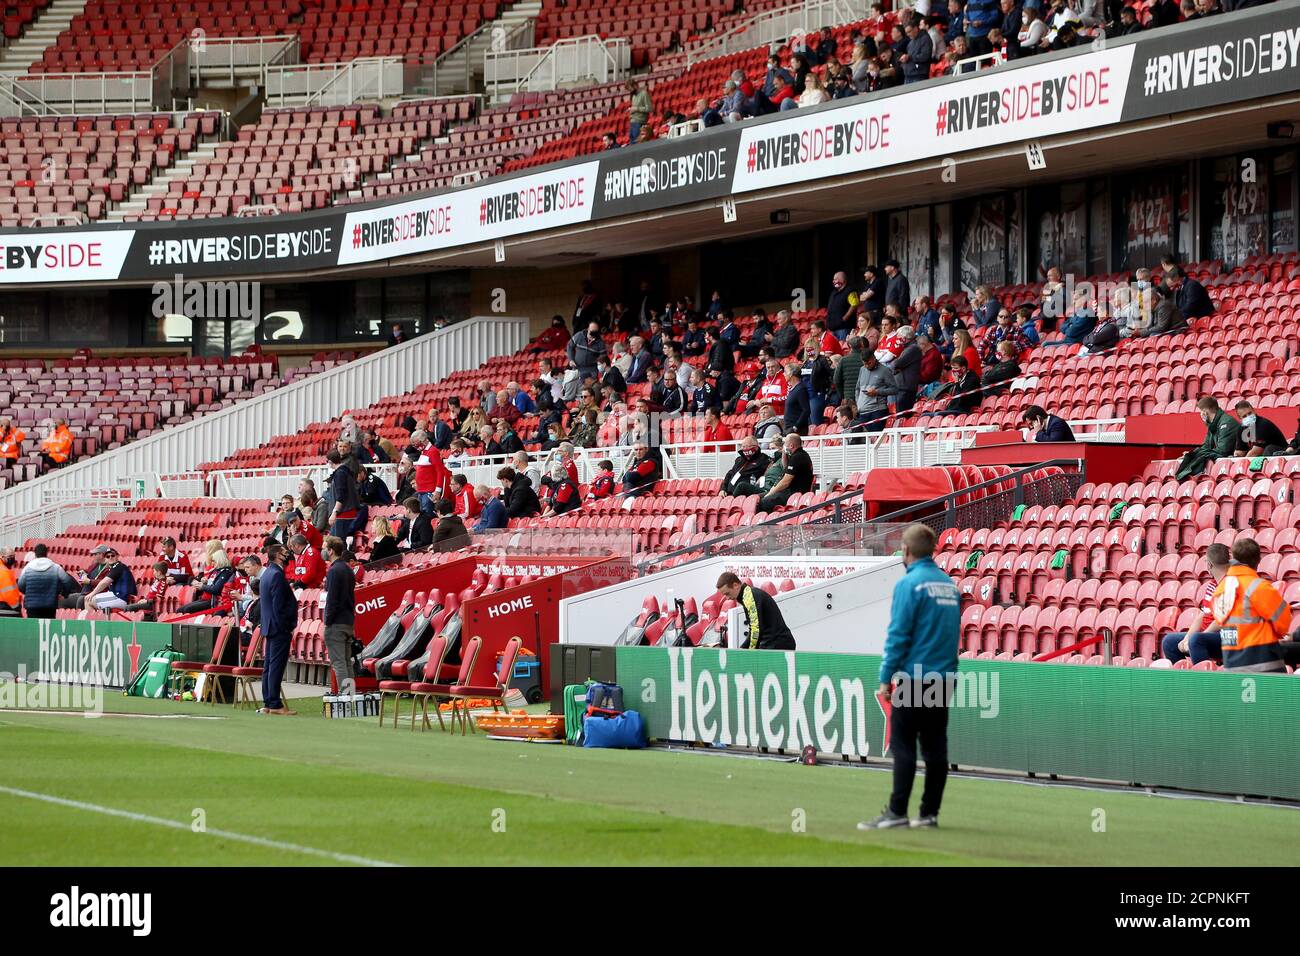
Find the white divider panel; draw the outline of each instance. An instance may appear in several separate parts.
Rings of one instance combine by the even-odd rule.
[[[894,585],[904,572],[901,559],[894,557],[853,557],[773,556],[740,558],[718,557],[689,564],[560,601],[560,643],[611,646],[638,614],[646,597],[655,596],[662,606],[669,597],[701,601],[715,592],[717,577],[726,569],[757,583],[790,579],[797,587],[776,597],[799,650],[875,653],[883,649]],[[744,613],[736,608],[728,633],[736,634]]]
[[[529,321],[526,317],[475,317],[242,402],[231,407],[87,459],[0,493],[0,517],[26,514],[41,509],[49,496],[66,498],[68,492],[116,487],[119,478],[144,473],[176,473],[258,444],[274,436],[296,432],[313,423],[331,420],[346,410],[365,407],[383,397],[399,394],[423,384],[436,382],[459,370],[474,369],[491,357],[516,353],[528,342]]]

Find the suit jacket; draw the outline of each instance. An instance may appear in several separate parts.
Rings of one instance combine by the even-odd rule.
[[[282,568],[274,562],[270,562],[259,579],[260,623],[264,640],[287,639],[292,636],[298,621],[298,608],[297,599],[287,581]]]
[[[637,384],[645,382],[647,369],[651,366],[652,357],[647,349],[643,348],[640,352],[635,355],[631,356],[631,362],[625,381],[629,384]]]

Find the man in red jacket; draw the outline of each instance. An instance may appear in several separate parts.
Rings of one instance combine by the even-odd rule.
[[[465,475],[458,473],[452,477],[451,486],[454,503],[454,513],[466,521],[477,518],[482,509],[482,505],[477,498]]]
[[[325,578],[326,568],[318,549],[310,545],[306,537],[300,533],[290,538],[290,548],[296,558],[286,570],[285,575],[292,587],[303,589],[317,588]]]
[[[169,536],[162,539],[160,560],[167,565],[166,577],[173,583],[180,585],[188,584],[193,578],[194,574],[190,561],[187,555],[179,551],[175,539]]]
[[[431,443],[426,432],[417,430],[411,437],[411,445],[419,452],[415,464],[415,489],[424,513],[433,515],[437,497],[447,497],[450,493],[451,477],[439,452]]]

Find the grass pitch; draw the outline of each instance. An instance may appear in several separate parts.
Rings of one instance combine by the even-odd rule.
[[[299,717],[275,718],[200,705],[109,696],[105,708],[121,714],[220,715],[220,720],[64,716],[1,711],[0,865],[335,865],[349,863],[517,865],[613,863],[667,865],[1292,865],[1300,811],[1286,808],[1155,797],[1140,793],[1040,787],[998,781],[949,778],[940,830],[859,833],[854,824],[877,813],[889,794],[889,773],[656,751],[622,752],[519,743],[379,726],[376,719],[329,721],[316,717],[318,701],[294,701]]]

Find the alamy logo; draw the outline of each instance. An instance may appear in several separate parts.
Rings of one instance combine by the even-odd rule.
[[[148,936],[151,931],[151,893],[84,893],[74,884],[68,893],[56,893],[51,898],[50,926],[58,928],[128,927],[136,937]]]

